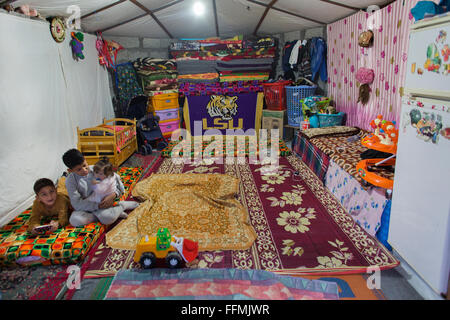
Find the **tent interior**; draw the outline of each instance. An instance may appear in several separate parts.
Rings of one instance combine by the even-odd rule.
[[[0,117],[2,121],[0,155],[0,202],[0,284],[19,272],[52,273],[26,294],[18,287],[0,287],[0,299],[93,299],[93,291],[76,289],[58,276],[74,265],[82,269],[81,286],[92,288],[107,284],[101,299],[139,299],[124,292],[135,280],[146,286],[141,273],[132,273],[154,259],[138,257],[142,229],[152,237],[164,237],[161,227],[185,238],[184,249],[170,249],[182,256],[186,271],[222,270],[221,280],[243,281],[249,277],[229,270],[268,272],[272,275],[251,273],[254,281],[276,281],[290,288],[290,296],[260,296],[241,291],[203,295],[207,298],[289,299],[449,299],[450,205],[446,183],[450,179],[445,160],[449,157],[450,121],[449,63],[450,2],[446,0],[422,1],[412,0],[39,0],[0,0]],[[106,224],[97,214],[103,202],[99,200],[88,223],[76,225],[73,212],[83,212],[74,203],[74,195],[87,202],[84,192],[68,184],[74,176],[92,193],[95,185],[66,166],[62,158],[69,149],[78,149],[90,166],[107,156],[121,180],[122,191],[115,193],[123,215]],[[45,177],[67,193],[69,222],[42,233],[32,233],[27,227],[38,197],[34,182]],[[228,164],[206,159],[207,154],[224,157],[228,151],[225,142],[209,143],[210,130],[229,139],[228,129],[250,130],[258,144],[253,151],[251,142],[231,147],[235,161],[242,154],[247,164]],[[269,149],[277,155],[278,172],[265,172],[260,134],[266,130],[274,136]],[[190,143],[183,155],[202,155],[205,160],[184,165],[174,163],[183,140]],[[107,270],[107,259],[113,259],[111,251],[126,256],[116,270]],[[382,275],[383,285],[357,289],[372,280],[373,266]],[[173,276],[162,267],[146,278],[161,282]],[[226,214],[227,232],[207,238]],[[198,251],[193,260],[186,259],[191,237]],[[187,214],[186,201],[208,218]],[[282,277],[308,280],[291,288]],[[125,200],[138,202],[139,207],[121,207]],[[146,128],[148,118],[157,120],[153,129]],[[217,212],[203,197],[219,204]],[[178,293],[173,299],[189,296],[189,292]],[[353,294],[345,296],[343,282]],[[155,298],[147,290],[141,298]],[[176,200],[163,202],[171,193]],[[197,189],[187,189],[190,179]],[[427,207],[437,212],[431,218]],[[177,214],[174,206],[184,207]],[[251,164],[252,156],[261,157]],[[73,247],[78,240],[81,249]],[[61,239],[62,247],[54,246]]]

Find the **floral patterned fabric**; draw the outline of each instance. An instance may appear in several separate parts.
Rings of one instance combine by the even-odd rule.
[[[129,63],[119,64],[116,69],[115,76],[116,91],[119,111],[121,114],[117,116],[122,116],[122,113],[125,111],[130,99],[135,96],[143,94],[143,90],[138,81],[135,70],[130,61]]]
[[[248,224],[248,213],[235,198],[239,188],[239,180],[228,175],[190,174],[154,174],[138,183],[132,192],[134,198],[138,198],[145,201],[129,215],[127,219],[122,221],[106,235],[108,245],[113,248],[135,250],[137,235],[155,235],[160,228],[168,228],[172,234],[198,242],[200,250],[232,249],[237,250],[250,248],[256,237],[255,230]]]
[[[318,137],[308,140],[323,153],[327,155],[330,159],[347,172],[360,183],[362,179],[356,170],[356,166],[361,159],[361,154],[369,149],[361,144],[361,139],[369,134],[369,132],[362,130],[358,133],[356,141],[351,139],[354,139],[347,136]],[[381,166],[379,168],[373,169],[378,174],[388,179],[393,179],[394,173]]]
[[[167,158],[162,161],[156,173],[163,174],[197,173],[226,174],[239,179],[239,191],[237,198],[248,211],[250,223],[258,235],[252,247],[246,250],[217,250],[200,252],[198,258],[187,266],[191,268],[226,268],[270,270],[282,274],[329,274],[366,273],[369,266],[378,266],[381,270],[396,267],[399,263],[380,243],[357,224],[311,170],[295,155],[280,158],[280,167],[278,171],[267,171],[267,167],[260,164],[236,163],[217,164],[213,163],[178,164]],[[133,260],[134,250],[112,249],[103,244],[93,256],[96,258],[89,267],[85,277],[111,276],[121,269],[140,268]]]
[[[331,160],[327,171],[325,183],[326,186],[357,223],[367,231],[370,235],[375,236],[381,224],[381,218],[385,207],[388,201],[384,193],[384,189],[377,188],[373,188],[366,190],[362,187],[360,183],[333,161]]]
[[[407,1],[395,1],[384,8],[371,14],[361,11],[351,16],[331,24],[327,28],[328,50],[328,93],[334,102],[337,110],[347,113],[347,120],[346,125],[359,127],[370,131],[370,121],[376,118],[377,114],[382,114],[385,120],[399,123],[401,106],[401,98],[404,93],[404,83],[406,74],[409,40],[409,27],[415,21],[409,10],[417,4],[418,0],[409,0]],[[375,70],[375,81],[370,85],[371,91],[367,106],[357,102],[359,93],[359,84],[356,79],[356,72],[361,66]],[[372,29],[374,33],[374,45],[364,49],[358,45],[358,38],[360,34],[368,29]]]
[[[245,148],[240,149],[239,143],[233,143],[234,147],[234,156],[246,156],[255,155],[257,152],[257,150],[253,148],[248,139],[245,139]],[[169,142],[168,146],[162,150],[161,155],[168,158],[172,157],[172,152],[175,146],[176,146],[181,142],[174,140]],[[284,141],[280,139],[279,142],[279,148],[280,156],[286,156],[290,154],[290,149],[286,145]],[[204,154],[206,149],[214,140],[209,141],[201,141],[201,157],[212,156],[216,156],[215,149],[212,154],[208,155]],[[226,157],[226,141],[223,141],[223,147],[222,152],[219,151],[217,156],[221,156]],[[195,150],[196,152],[195,143],[193,139],[191,150],[191,157],[196,157]],[[183,151],[180,151],[180,156],[183,155]],[[269,150],[270,146],[267,147]]]

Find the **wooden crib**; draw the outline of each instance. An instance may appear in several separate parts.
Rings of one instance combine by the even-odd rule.
[[[137,151],[136,120],[132,120],[123,118],[114,118],[108,120],[104,119],[103,123],[95,127],[88,128],[81,130],[77,127],[77,132],[78,140],[77,147],[84,155],[89,165],[94,164],[99,160],[106,156],[113,165],[118,167],[135,152]]]

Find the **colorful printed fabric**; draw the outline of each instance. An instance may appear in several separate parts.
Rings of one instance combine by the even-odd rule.
[[[243,47],[246,48],[255,48],[253,49],[263,48],[274,47],[276,44],[275,38],[269,36],[257,38],[252,36],[249,37],[243,40]]]
[[[222,50],[233,49],[242,49],[242,41],[227,41],[215,40],[210,42],[200,41],[185,41],[173,43],[169,44],[169,51],[211,51],[213,52]]]
[[[266,81],[269,79],[270,75],[270,71],[255,71],[249,72],[251,71],[247,72],[234,72],[230,73],[226,72],[219,72],[220,76],[220,82],[228,82],[249,81]]]
[[[234,59],[242,59],[265,58],[275,58],[276,49],[274,46],[269,48],[260,48],[256,49],[250,48],[234,49],[230,49],[215,51],[170,51],[171,56],[177,60],[189,58],[189,59],[208,60],[219,60],[228,61]]]
[[[173,71],[177,69],[176,61],[172,60],[158,59],[152,58],[146,57],[148,58],[139,58],[132,63],[134,67],[138,73],[149,71],[147,72],[169,71]]]
[[[47,232],[46,234],[35,236],[28,232],[27,233],[28,221],[31,215],[31,208],[21,213],[9,223],[0,229],[0,265],[10,266],[20,264],[27,265],[27,263],[35,265],[38,264],[46,265],[57,264],[73,264],[78,262],[83,259],[86,254],[99,237],[105,230],[105,226],[100,223],[91,223],[85,226],[76,228],[70,225],[64,228],[60,228],[53,232]],[[123,182],[126,191],[120,200],[125,200],[142,173],[142,167],[134,168],[122,167],[118,172]],[[50,220],[44,218],[40,223],[47,224]]]
[[[329,157],[313,144],[306,138],[298,132],[294,137],[294,140],[292,144],[292,149],[302,160],[317,176],[322,182],[325,182],[325,176],[327,172],[329,163]]]
[[[346,171],[359,182],[363,181],[356,169],[356,166],[361,159],[361,153],[362,153],[369,149],[361,144],[361,139],[369,133],[363,129],[357,135],[358,139],[354,141],[347,136],[318,137],[310,139],[310,142],[316,146],[321,152],[327,155],[329,159],[334,161],[338,165]],[[377,174],[378,174],[388,179],[394,179],[394,173],[381,166],[377,170]]]
[[[201,73],[197,74],[190,74],[178,75],[177,79],[179,80],[177,81],[186,81],[195,80],[210,81],[214,81],[218,80],[219,76],[219,74],[217,73]]]
[[[338,274],[368,273],[370,266],[377,266],[382,270],[396,267],[399,263],[391,253],[352,219],[339,202],[309,168],[295,154],[285,157],[280,157],[278,170],[270,171],[270,165],[251,164],[247,161],[223,161],[223,164],[202,162],[188,164],[176,162],[169,158],[163,158],[154,172],[160,174],[169,174],[192,173],[227,174],[240,179],[240,191],[237,198],[249,212],[249,222],[255,229],[258,237],[250,250],[234,250],[200,251],[196,260],[185,266],[192,269],[218,268],[257,269],[269,271],[282,275],[319,275],[325,277]],[[96,257],[87,267],[85,277],[96,277],[115,275],[120,269],[140,268],[139,264],[133,261],[134,251],[108,248],[104,243],[91,255]],[[126,220],[136,219],[132,212]]]
[[[179,92],[181,97],[186,96],[193,96],[220,95],[228,95],[244,93],[257,92],[264,92],[263,81],[254,80],[252,81],[245,81],[223,82],[214,82],[208,83],[202,82],[198,83],[186,82],[180,83],[179,88]]]
[[[362,187],[360,183],[333,161],[331,160],[326,174],[325,185],[333,194],[336,198],[358,224],[367,232],[374,237],[381,226],[381,218],[385,207],[388,201],[386,197],[383,189],[377,188],[373,188],[366,190]]]
[[[141,87],[138,82],[135,70],[131,63],[126,63],[117,65],[115,76],[115,81],[117,92],[117,97],[120,111],[123,112],[127,107],[130,99],[138,95],[142,95],[143,91]]]
[[[157,269],[143,271],[123,270],[117,273],[106,295],[105,300],[130,299],[198,300],[234,299],[259,300],[339,300],[339,291],[336,283],[319,280],[312,280],[296,277],[282,276],[261,270],[215,269],[199,269],[195,270],[183,269],[177,270]]]
[[[245,146],[243,149],[239,149],[239,145],[233,142],[234,150],[234,156],[248,156],[257,154],[259,146],[255,149],[250,146],[248,138],[245,141]],[[174,147],[180,143],[180,141],[172,140],[165,149],[163,149],[161,153],[162,157],[168,158],[172,157],[172,151]],[[290,155],[291,152],[283,140],[279,139],[279,148],[280,156],[285,156]],[[204,154],[205,149],[215,140],[205,141],[200,142],[201,146],[201,150],[202,157],[208,155]],[[217,155],[215,150],[208,156],[226,156],[226,143],[224,141],[222,151],[219,151]],[[195,141],[191,145],[191,157],[195,157]],[[182,150],[179,154],[181,156],[184,154]],[[268,149],[271,147],[269,145]]]

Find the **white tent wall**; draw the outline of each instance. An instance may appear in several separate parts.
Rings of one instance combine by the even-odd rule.
[[[4,191],[0,196],[0,226],[4,225],[32,203],[34,197],[33,184],[39,178],[46,177],[56,181],[65,169],[61,155],[70,148],[77,147],[76,126],[83,128],[100,124],[103,118],[113,118],[114,114],[108,83],[107,72],[99,65],[95,45],[96,37],[84,33],[84,60],[77,61],[73,60],[70,44],[70,33],[63,43],[56,43],[51,36],[48,22],[29,19],[0,12],[0,85],[2,92],[0,99],[1,142],[0,147],[0,189]]]

